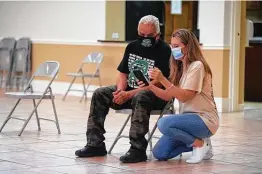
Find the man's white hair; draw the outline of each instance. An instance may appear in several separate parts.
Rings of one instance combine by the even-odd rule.
[[[158,18],[152,15],[148,15],[143,17],[142,17],[139,22],[138,28],[139,30],[139,25],[142,24],[151,24],[155,26],[155,30],[158,35],[160,33],[160,29],[159,20]]]

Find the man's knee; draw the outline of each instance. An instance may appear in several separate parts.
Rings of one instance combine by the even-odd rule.
[[[106,95],[112,95],[113,92],[115,87],[113,86],[109,86],[107,87],[102,87],[98,88],[94,91],[93,96],[96,97]]]
[[[94,92],[93,95],[100,95],[104,93],[105,93],[105,87],[99,87],[101,88],[97,88]]]
[[[138,91],[140,92],[136,93],[132,100],[132,105],[134,105],[138,103],[146,103],[151,104],[153,103],[152,94],[150,91]]]

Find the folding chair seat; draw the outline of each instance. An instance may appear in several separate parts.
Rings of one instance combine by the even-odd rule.
[[[60,133],[60,128],[57,115],[54,99],[54,97],[51,86],[58,73],[60,68],[60,64],[58,62],[54,61],[46,61],[39,66],[28,83],[24,92],[7,92],[6,95],[7,97],[14,98],[18,99],[16,103],[5,120],[3,124],[0,129],[0,133],[4,127],[10,119],[15,119],[20,120],[25,122],[18,136],[21,136],[25,128],[35,112],[38,128],[39,132],[41,130],[40,123],[40,119],[44,120],[49,121],[55,122],[58,132],[59,135]],[[22,99],[32,99],[33,101],[33,105],[34,107],[27,119],[20,118],[11,116]],[[55,120],[48,119],[39,117],[37,109],[43,99],[49,99],[52,101],[53,113],[54,111]],[[44,91],[42,92],[37,91],[37,92],[33,90],[33,86],[32,85],[36,77],[43,77],[48,78],[50,79]],[[37,103],[36,99],[38,99]]]
[[[93,75],[94,74],[85,73],[79,74],[81,73],[67,73],[68,76],[77,77],[90,77],[88,78],[94,77],[99,78],[100,77],[100,73],[99,75],[98,73]]]
[[[101,82],[100,73],[100,66],[103,60],[103,54],[98,52],[92,52],[94,53],[90,53],[87,57],[84,58],[80,67],[76,73],[67,73],[67,76],[73,77],[73,78],[63,98],[64,101],[66,97],[70,91],[76,91],[83,92],[80,102],[82,102],[82,101],[85,96],[85,102],[87,99],[87,92],[94,92],[88,90],[89,86],[90,86],[93,79],[94,78],[98,78],[100,87],[102,86]],[[76,79],[77,78],[82,78],[82,80],[83,90],[71,89],[71,88],[74,83]],[[92,64],[96,65],[96,68],[94,72],[92,73],[85,73],[83,70],[85,64]],[[88,83],[86,87],[85,78],[90,78],[89,82]]]
[[[43,93],[41,92],[32,92],[34,93],[28,92],[9,92],[5,93],[5,96],[9,98],[24,99],[40,99],[42,97]],[[42,99],[51,99],[55,97],[50,95],[51,94],[48,94],[44,95]]]
[[[116,110],[116,113],[127,114],[128,114],[128,116],[120,130],[115,139],[108,152],[108,154],[112,154],[111,153],[115,145],[121,137],[122,138],[128,138],[130,137],[126,135],[122,135],[122,133],[127,124],[130,119],[132,115],[132,109],[124,109],[120,110]],[[173,103],[174,103],[174,100],[170,100],[162,110],[152,110],[150,114],[151,115],[159,115],[158,120],[164,116],[166,114],[175,114],[175,111]],[[155,131],[157,127],[157,122],[156,122],[152,130],[148,132],[148,138],[147,140],[150,146],[150,150],[152,150],[152,141],[151,141],[153,137]]]

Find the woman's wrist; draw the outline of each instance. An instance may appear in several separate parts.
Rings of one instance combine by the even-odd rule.
[[[163,75],[159,80],[160,83],[163,83],[166,79]]]
[[[169,90],[173,88],[174,86],[174,84],[172,84],[167,88],[165,89],[168,90]]]
[[[151,90],[154,86],[154,84],[149,84],[146,88],[148,89],[146,90]]]

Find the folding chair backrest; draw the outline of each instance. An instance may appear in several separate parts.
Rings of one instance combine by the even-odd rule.
[[[58,73],[60,68],[60,66],[59,62],[55,61],[47,61],[42,63],[41,63],[38,67],[36,71],[33,75],[29,81],[25,90],[25,92],[28,88],[28,87],[32,86],[32,83],[35,77],[46,77],[50,78],[50,79],[49,83],[45,86],[45,85],[40,87],[46,90],[43,91],[47,91],[47,90],[50,86],[54,80]]]
[[[13,50],[15,47],[16,42],[15,38],[9,37],[5,37],[7,38],[3,38],[1,41],[0,48],[5,48],[9,50]]]
[[[10,69],[11,59],[11,55],[9,50],[1,50],[0,48],[0,71],[4,70],[5,71],[9,71]]]
[[[30,63],[28,55],[29,52],[30,40],[29,38],[21,38],[17,41],[16,45],[13,57],[14,57],[14,61],[13,72],[25,72],[28,65],[26,65]]]
[[[16,50],[14,53],[13,58],[14,62],[13,63],[13,67],[12,71],[15,72],[22,72],[26,71],[27,61],[28,63],[27,58],[27,50],[25,49],[19,49],[21,50]]]
[[[12,61],[12,53],[15,46],[16,40],[13,38],[5,38],[1,40],[0,45],[0,70],[5,70],[9,71],[10,69],[10,65]]]
[[[48,77],[52,78],[56,77],[57,74],[59,70],[60,66],[59,62],[55,61],[47,61],[45,62],[41,64],[40,64],[35,73],[33,76],[34,77]]]
[[[83,63],[89,63],[100,64],[103,60],[103,54],[98,52],[92,52],[94,53],[90,53],[87,57],[84,58]]]
[[[18,49],[29,49],[30,42],[31,42],[29,38],[23,37],[25,38],[21,38],[17,41],[16,46],[15,48]]]

